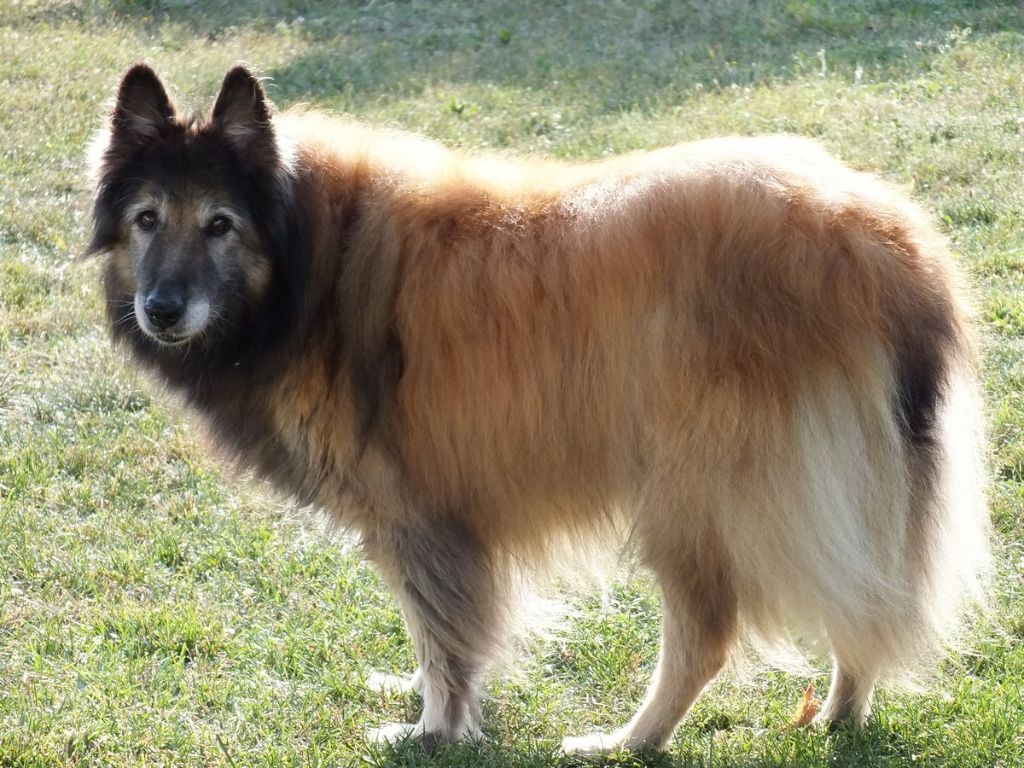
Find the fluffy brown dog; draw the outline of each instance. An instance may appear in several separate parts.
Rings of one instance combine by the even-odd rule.
[[[424,715],[411,732],[428,742],[456,740],[479,732],[479,683],[503,638],[514,572],[522,565],[566,556],[567,546],[622,531],[662,586],[664,613],[661,656],[654,681],[638,714],[619,732],[570,741],[570,750],[662,747],[702,689],[720,670],[742,629],[771,642],[794,629],[827,637],[835,660],[833,685],[819,717],[827,721],[865,718],[875,682],[942,646],[986,570],[986,532],[972,351],[953,267],[943,240],[905,197],[870,176],[850,171],[807,140],[788,138],[714,140],[576,166],[455,153],[427,141],[313,113],[271,114],[259,81],[241,67],[228,73],[209,119],[180,117],[155,72],[141,64],[126,72],[98,156],[92,252],[105,252],[108,313],[114,337],[205,420],[228,453],[301,500],[328,510],[356,533],[401,603],[418,657]]]

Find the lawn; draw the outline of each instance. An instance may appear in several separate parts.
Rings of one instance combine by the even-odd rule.
[[[676,2],[346,2],[306,0],[0,0],[0,766],[153,766],[360,765],[539,766],[557,764],[560,737],[623,722],[639,702],[656,655],[658,605],[649,581],[622,576],[603,591],[567,593],[571,611],[562,632],[532,641],[513,672],[496,677],[488,689],[485,743],[425,754],[417,748],[383,749],[365,742],[367,728],[416,716],[415,697],[374,694],[361,685],[370,670],[411,671],[412,652],[395,605],[343,537],[326,529],[317,516],[221,470],[182,415],[111,348],[104,330],[97,264],[80,260],[89,221],[83,150],[127,64],[148,59],[167,77],[182,105],[205,105],[228,67],[242,59],[270,77],[269,95],[280,106],[303,102],[422,132],[452,144],[579,159],[714,135],[786,132],[816,137],[850,163],[906,186],[937,215],[976,287],[989,405],[991,500],[999,565],[992,616],[971,629],[974,652],[950,656],[935,686],[917,692],[883,690],[863,732],[786,728],[807,680],[752,664],[729,671],[695,706],[660,765],[771,766],[1024,766],[1024,86],[1024,12],[1019,2],[736,0]],[[824,663],[814,681],[827,687]]]

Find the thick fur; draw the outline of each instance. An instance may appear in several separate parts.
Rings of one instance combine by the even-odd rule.
[[[622,530],[661,584],[665,612],[660,666],[643,707],[623,730],[568,743],[582,751],[665,745],[678,721],[725,662],[742,630],[771,643],[792,631],[828,639],[836,665],[823,720],[864,719],[876,679],[912,669],[949,639],[967,602],[979,594],[987,563],[979,417],[971,339],[956,271],[943,240],[916,206],[876,178],[849,170],[810,141],[781,137],[706,141],[580,165],[456,153],[429,141],[311,112],[271,115],[258,81],[241,67],[229,72],[210,119],[181,118],[153,70],[137,65],[126,74],[100,153],[92,251],[107,253],[105,281],[113,337],[204,418],[229,454],[303,501],[322,507],[356,532],[402,604],[419,660],[425,714],[414,732],[428,742],[471,736],[479,728],[478,683],[500,644],[516,569],[564,554],[564,548]],[[171,345],[153,335],[139,302],[168,284],[211,317],[200,331]],[[218,240],[203,217],[224,210],[233,229]],[[161,223],[142,233],[135,217],[148,206]]]

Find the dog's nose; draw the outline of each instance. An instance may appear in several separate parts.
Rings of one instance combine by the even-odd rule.
[[[154,327],[159,330],[165,330],[175,325],[181,318],[185,311],[185,298],[180,292],[156,289],[149,294],[145,300],[144,307],[147,317]]]

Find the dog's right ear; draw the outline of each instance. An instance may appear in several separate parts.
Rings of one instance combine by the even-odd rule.
[[[111,126],[113,140],[138,144],[144,143],[158,136],[176,125],[176,110],[160,78],[152,68],[145,64],[136,64],[127,71],[123,77],[119,88]]]
[[[117,239],[117,220],[109,197],[113,194],[104,177],[111,168],[115,167],[137,148],[179,126],[176,110],[160,78],[150,66],[138,63],[126,71],[121,81],[110,121],[95,136],[89,146],[87,160],[89,181],[96,191],[93,203],[93,235],[83,255],[87,257],[108,250]]]

